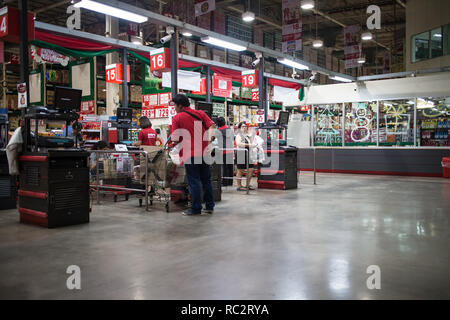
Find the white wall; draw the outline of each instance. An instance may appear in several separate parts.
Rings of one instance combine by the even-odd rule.
[[[369,81],[358,83],[350,83],[316,86],[306,89],[305,99],[301,104],[322,104],[352,102],[391,99],[402,99],[418,97],[441,97],[450,96],[450,72],[430,75],[386,80]]]

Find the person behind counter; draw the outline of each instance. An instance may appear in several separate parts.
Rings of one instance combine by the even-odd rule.
[[[250,185],[253,174],[254,168],[254,164],[250,162],[250,154],[255,146],[252,143],[252,138],[248,130],[248,126],[245,122],[241,122],[238,126],[238,132],[235,139],[236,144],[237,148],[243,149],[247,149],[247,152],[243,151],[237,151],[237,160],[236,158],[237,166],[237,178],[238,191],[247,191],[247,187],[250,190],[254,190]],[[244,188],[242,185],[242,177],[243,177],[247,167],[248,162],[248,172],[245,173],[248,175],[248,185]]]
[[[139,123],[140,121],[140,128],[142,129],[139,133],[138,137],[138,141],[133,143],[133,145],[138,146],[156,146],[157,136],[156,130],[152,129],[152,124],[148,118],[144,116],[140,118]]]

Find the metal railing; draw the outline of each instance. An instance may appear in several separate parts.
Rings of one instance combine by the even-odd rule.
[[[100,179],[99,166],[97,162],[96,169],[96,184],[90,184],[90,188],[96,188],[97,204],[100,204],[100,189],[107,190],[128,191],[138,193],[143,193],[145,200],[145,208],[147,212],[149,209],[149,200],[148,183],[148,179],[146,175],[145,182],[145,189],[139,189],[122,187],[112,186],[108,186],[100,185]],[[146,169],[145,171],[147,176],[148,173],[148,153],[145,151],[126,151],[104,150],[89,150],[88,153],[103,154],[141,154],[145,156]]]

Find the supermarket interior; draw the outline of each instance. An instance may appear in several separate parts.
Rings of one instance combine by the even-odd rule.
[[[320,0],[74,0],[70,1],[28,0],[5,0],[0,9],[0,299],[253,300],[348,300],[450,299],[450,251],[450,2],[446,0],[350,0],[342,1]],[[81,281],[67,280],[72,272],[81,273]]]

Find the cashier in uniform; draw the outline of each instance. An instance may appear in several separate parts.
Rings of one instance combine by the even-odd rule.
[[[150,121],[147,117],[141,117],[139,121],[141,130],[139,133],[137,142],[133,143],[133,145],[140,146],[156,146],[157,136],[156,130],[152,129],[152,125]]]

